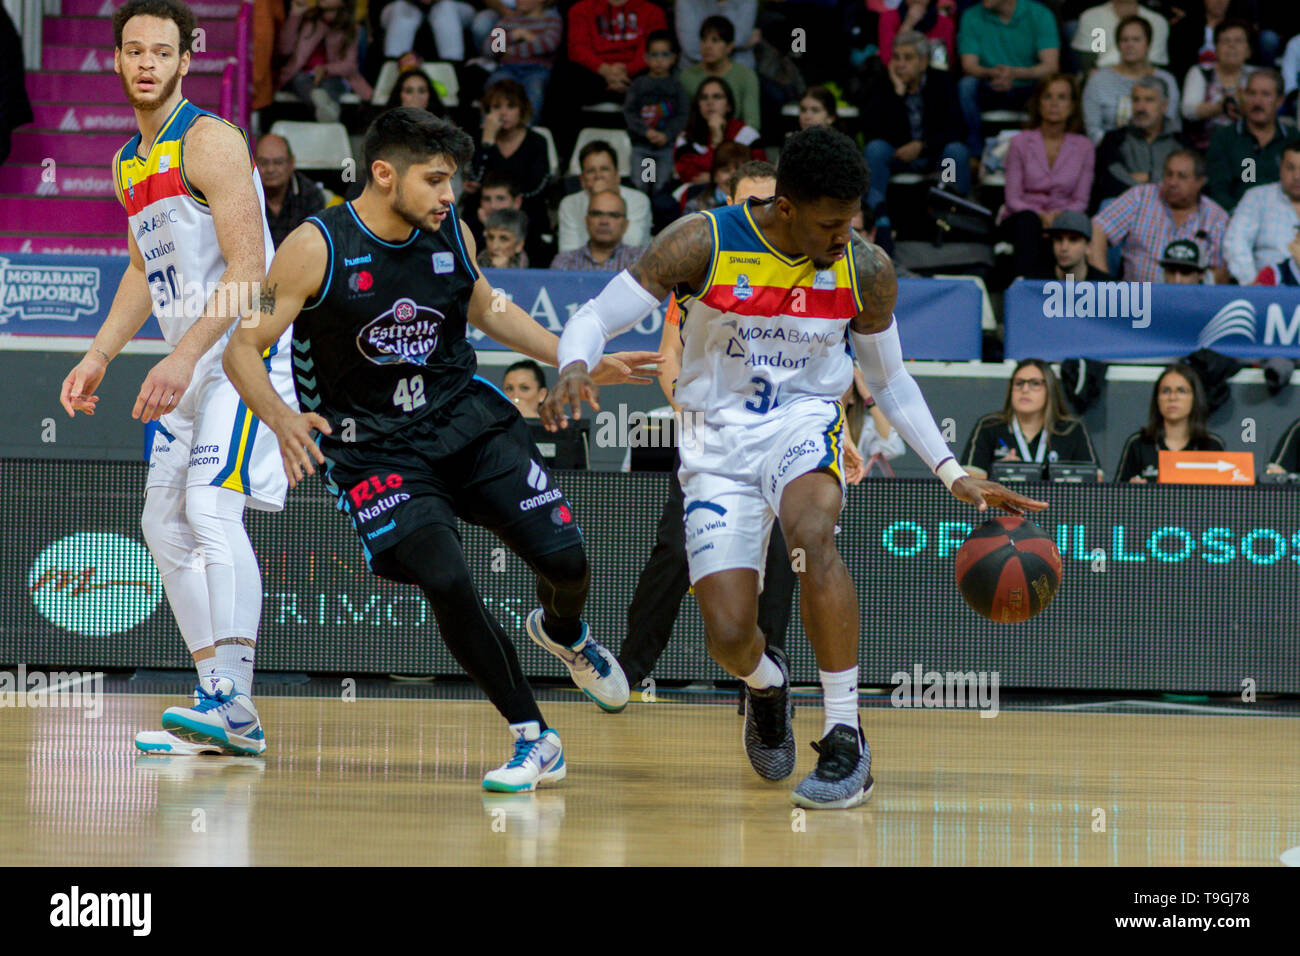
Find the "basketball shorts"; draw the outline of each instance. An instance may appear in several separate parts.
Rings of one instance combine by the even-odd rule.
[[[222,342],[205,356],[178,407],[159,420],[151,451],[146,489],[157,486],[183,488],[210,485],[231,489],[248,496],[248,507],[274,512],[283,509],[288,487],[277,436],[251,413],[225,374],[221,362]],[[298,409],[289,350],[273,347],[272,355],[264,359],[277,395],[293,408]]]
[[[517,413],[488,427],[469,444],[441,458],[421,454],[418,444],[385,447],[364,444],[331,446],[327,451],[326,482],[353,523],[372,571],[375,567],[374,556],[393,546],[414,531],[429,525],[443,525],[456,532],[458,518],[493,532],[525,561],[584,543],[568,501],[550,474],[523,418]]]
[[[769,537],[784,491],[793,480],[812,471],[827,470],[839,480],[842,494],[845,489],[842,462],[843,407],[837,402],[812,399],[797,402],[755,426],[696,426],[693,435],[682,437],[679,477],[685,498],[685,528],[690,584],[722,570],[745,568],[757,570],[761,589]]]

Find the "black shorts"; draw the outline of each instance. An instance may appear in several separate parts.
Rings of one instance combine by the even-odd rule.
[[[418,443],[388,448],[357,444],[340,445],[326,452],[332,461],[328,475],[339,488],[341,500],[365,549],[367,561],[375,574],[375,557],[423,526],[443,525],[455,532],[457,518],[490,530],[525,561],[584,543],[567,500],[549,472],[524,420],[518,413],[488,426],[465,447],[442,457],[430,457],[420,452]]]

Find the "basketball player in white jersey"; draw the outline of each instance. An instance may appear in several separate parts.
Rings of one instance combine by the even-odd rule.
[[[118,197],[128,213],[130,260],[109,312],[88,353],[63,382],[61,401],[68,413],[94,414],[98,389],[109,364],[153,312],[172,351],[148,372],[131,414],[143,422],[158,420],[146,484],[142,531],[163,580],[169,603],[199,673],[192,707],[170,707],[162,717],[163,730],[139,733],[135,745],[149,754],[262,753],[267,745],[250,693],[262,595],[259,567],[243,524],[244,506],[280,511],[287,491],[276,438],[247,410],[222,370],[221,355],[244,302],[256,292],[274,252],[264,213],[264,196],[244,132],[183,99],[181,80],[188,72],[196,18],[181,0],[130,0],[114,13],[115,65],[140,130],[117,154],[112,165]],[[262,356],[285,403],[295,404],[288,332]]]
[[[871,794],[870,753],[858,714],[859,603],[852,581],[836,549],[833,530],[844,502],[842,397],[853,380],[853,361],[844,345],[848,334],[870,389],[893,426],[961,501],[1013,510],[1040,510],[1048,505],[966,474],[949,451],[914,379],[905,369],[893,314],[898,282],[888,257],[849,227],[869,182],[861,153],[848,136],[815,126],[790,136],[780,155],[774,199],[734,205],[683,218],[661,233],[634,266],[618,275],[566,323],[557,354],[561,375],[539,411],[548,429],[567,426],[566,409],[597,398],[588,371],[610,339],[641,321],[673,289],[682,305],[683,358],[674,396],[696,427],[683,433],[680,452],[689,569],[713,659],[745,684],[745,749],[752,766],[764,779],[782,780],[794,771],[796,760],[788,666],[783,652],[766,646],[755,619],[771,525],[778,516],[801,584],[803,622],[816,657],[824,695],[825,719],[816,766],[791,794],[794,804],[815,810],[857,806]]]

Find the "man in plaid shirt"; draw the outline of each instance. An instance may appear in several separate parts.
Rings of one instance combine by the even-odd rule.
[[[1225,235],[1225,257],[1232,276],[1242,285],[1251,284],[1263,268],[1291,258],[1289,248],[1300,229],[1300,139],[1286,145],[1282,156],[1279,182],[1254,187],[1248,191],[1236,207]]]
[[[1206,180],[1205,161],[1198,152],[1183,149],[1175,151],[1166,158],[1161,183],[1138,185],[1127,190],[1093,219],[1093,236],[1089,248],[1089,263],[1105,272],[1108,244],[1123,244],[1123,278],[1127,281],[1162,282],[1163,276],[1159,260],[1166,246],[1175,239],[1191,239],[1203,247],[1216,283],[1226,283],[1230,280],[1222,253],[1224,236],[1229,220],[1227,213],[1216,203],[1202,195]]]

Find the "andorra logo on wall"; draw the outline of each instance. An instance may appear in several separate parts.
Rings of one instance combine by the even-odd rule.
[[[54,541],[34,562],[28,576],[28,589],[36,608],[46,620],[58,627],[84,636],[103,637],[127,631],[144,621],[155,609],[163,597],[162,582],[150,554],[142,544],[126,536],[110,533],[79,533]]]

